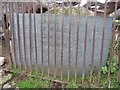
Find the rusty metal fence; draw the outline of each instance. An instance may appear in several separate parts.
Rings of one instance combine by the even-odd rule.
[[[107,2],[104,7],[105,12],[104,12],[103,16],[98,16],[97,13],[97,2],[95,2],[95,8],[93,16],[89,16],[88,11],[88,3],[86,6],[86,11],[85,15],[81,16],[81,13],[80,2],[78,2],[77,11],[78,13],[74,16],[72,11],[73,7],[71,1],[70,3],[69,10],[69,14],[65,16],[65,6],[63,2],[62,3],[62,10],[61,15],[59,15],[55,12],[57,12],[56,2],[53,2],[54,4],[53,14],[50,13],[50,3],[48,2],[47,4],[48,8],[47,13],[43,13],[43,7],[42,2],[39,6],[39,13],[36,13],[36,4],[28,2],[8,2],[8,6],[6,6],[5,11],[5,13],[9,12],[8,19],[9,17],[10,23],[10,33],[12,33],[12,40],[8,39],[11,37],[8,33],[5,28],[4,19],[3,20],[3,25],[6,43],[9,53],[9,62],[11,66],[17,66],[21,69],[19,70],[30,70],[31,75],[35,70],[37,75],[40,71],[41,72],[43,77],[47,74],[48,77],[53,76],[56,80],[59,76],[62,81],[65,75],[66,76],[68,81],[73,77],[76,82],[81,76],[82,78],[81,80],[83,84],[84,82],[85,75],[90,75],[90,83],[92,82],[93,72],[95,72],[99,73],[98,82],[100,81],[101,71],[101,67],[106,65],[110,42],[111,39],[110,57],[110,64],[113,56],[113,46],[115,31],[116,26],[112,23],[115,18],[116,18],[116,14],[115,14],[113,18],[107,16],[106,12]],[[108,72],[108,80],[110,83],[110,67],[109,65]],[[117,3],[116,1],[115,8],[115,13],[116,13],[117,7]],[[2,2],[0,2],[1,7],[2,6]],[[10,44],[10,40],[12,43],[13,44]]]

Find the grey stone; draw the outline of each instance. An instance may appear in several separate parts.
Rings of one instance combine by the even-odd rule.
[[[29,31],[28,14],[25,14],[25,24],[25,44],[26,48],[25,49],[26,53],[26,57],[27,65],[30,65],[30,51],[31,48],[32,55],[32,65],[34,66],[36,62],[36,52],[35,45],[34,26],[34,21],[33,14],[31,14],[31,22],[30,29]],[[94,46],[95,44],[94,55],[94,66],[95,71],[98,71],[98,69],[100,61],[101,43],[102,41],[102,33],[103,27],[104,17],[100,16],[97,16],[96,19],[96,24],[95,41]],[[77,66],[78,64],[77,70],[77,74],[81,74],[82,72],[84,60],[84,50],[85,30],[86,18],[85,16],[81,16],[79,26],[80,26],[79,30],[78,45],[78,59]],[[94,22],[94,18],[93,16],[89,16],[88,19],[88,28],[87,37],[86,56],[86,60],[85,73],[87,73],[90,71],[92,62],[92,46],[93,38]],[[71,75],[75,75],[74,74],[76,59],[76,43],[77,23],[78,18],[76,15],[72,15],[74,16],[71,16],[71,53],[70,58],[71,58],[70,63],[70,71]],[[62,15],[57,15],[56,18],[57,19],[56,24],[56,38],[56,54],[57,58],[56,65],[57,63],[57,68],[56,68],[59,75],[60,70],[61,60],[61,52],[62,28]],[[67,74],[68,66],[68,49],[69,41],[68,43],[69,31],[69,19],[70,17],[68,15],[64,15],[64,27],[63,25],[64,30],[64,34],[63,61],[63,73],[66,74]],[[104,39],[103,55],[102,60],[102,66],[104,66],[106,64],[110,43],[112,28],[112,18],[110,17],[106,17],[106,21]],[[44,68],[47,72],[48,64],[48,16],[47,14],[43,14],[43,29],[42,27],[43,32],[43,36],[44,58]],[[38,63],[37,63],[40,69],[41,69],[42,63],[41,52],[42,54],[41,43],[41,19],[40,20],[41,15],[40,14],[36,14],[36,28],[37,36],[36,34],[37,42],[37,57]],[[50,73],[53,74],[54,68],[54,14],[53,14],[51,15],[50,16],[50,61]],[[20,64],[19,46],[18,39],[18,35],[17,22],[16,13],[14,13],[14,37],[15,45],[12,46],[15,47],[16,51],[15,56],[16,54],[16,59],[18,64]],[[19,21],[20,45],[20,51],[22,63],[24,64],[25,59],[23,37],[23,32],[22,25],[23,27],[22,19],[22,15],[20,12],[19,17]],[[31,35],[31,45],[32,47],[30,48],[30,43],[29,32],[30,30],[32,34]]]
[[[8,83],[4,85],[3,88],[3,89],[7,88],[11,88],[11,85]]]
[[[3,70],[0,70],[0,78],[3,78]]]
[[[8,74],[7,76],[3,75],[1,75],[2,77],[0,79],[0,84],[2,84],[11,79],[12,78],[12,74]]]
[[[0,66],[2,66],[3,65],[5,60],[4,61],[5,58],[4,57],[0,57]]]
[[[11,81],[11,86],[14,87],[15,87],[16,83],[13,81],[12,83]]]
[[[2,90],[2,85],[0,85],[0,90]]]
[[[15,90],[19,90],[19,86],[18,88],[17,86]]]
[[[2,78],[0,78],[0,84],[1,86],[4,82],[4,79]]]
[[[6,81],[11,79],[12,78],[12,74],[8,74],[7,76],[4,76],[4,80]]]

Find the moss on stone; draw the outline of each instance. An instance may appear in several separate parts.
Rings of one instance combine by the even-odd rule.
[[[86,15],[87,11],[87,9],[83,7],[80,7],[80,15],[82,16]],[[72,7],[72,15],[78,15],[78,8],[76,7]],[[64,10],[64,15],[70,15],[70,7],[65,7]],[[56,14],[59,14],[57,15],[62,14],[62,8],[60,7],[56,7]],[[49,13],[51,14],[55,14],[55,8],[51,8],[53,9],[50,9]],[[93,16],[93,12],[89,11],[88,10],[88,15],[91,16]],[[45,12],[48,13],[48,12],[49,11]]]

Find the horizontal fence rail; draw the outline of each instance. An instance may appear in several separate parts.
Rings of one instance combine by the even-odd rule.
[[[9,12],[10,28],[12,35],[12,46],[11,50],[8,44],[7,48],[10,50],[10,55],[12,50],[12,60],[10,57],[10,61],[11,65],[15,66],[20,68],[20,70],[29,70],[31,74],[35,71],[37,75],[41,73],[43,77],[47,75],[48,78],[52,76],[55,79],[59,78],[60,80],[64,80],[66,77],[68,82],[74,78],[75,83],[79,80],[83,85],[85,80],[85,76],[90,76],[89,84],[90,83],[91,85],[93,77],[93,73],[98,73],[98,83],[100,83],[101,75],[101,67],[106,65],[109,50],[110,44],[111,42],[111,47],[113,47],[114,38],[115,34],[115,30],[116,26],[113,24],[113,20],[116,18],[117,2],[115,2],[115,14],[113,18],[108,16],[107,13],[107,2],[105,3],[104,8],[104,13],[100,14],[98,12],[97,5],[98,7],[98,2],[94,2],[95,8],[91,14],[89,11],[89,4],[88,2],[84,8],[87,11],[83,11],[83,7],[80,6],[80,2],[77,2],[77,7],[73,6],[73,2],[70,1],[69,6],[66,7],[66,5],[63,0],[60,7],[57,3],[58,2],[52,2],[53,6],[53,7],[50,6],[50,2],[47,2],[44,6],[43,2],[39,2],[39,4],[35,2],[8,2],[8,6],[7,7],[6,12]],[[6,43],[10,42],[9,40],[9,36],[6,31],[5,29],[4,31],[6,37]],[[110,64],[113,56],[113,48],[111,48],[110,51]],[[108,73],[108,77],[109,87],[110,85],[110,66],[109,64]],[[59,14],[58,12],[59,9]]]

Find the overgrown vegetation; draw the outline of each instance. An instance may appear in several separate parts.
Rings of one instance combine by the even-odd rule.
[[[106,64],[106,66],[102,67],[100,80],[100,84],[98,81],[98,74],[96,74],[94,73],[92,77],[92,81],[91,85],[89,81],[90,77],[88,76],[89,77],[85,77],[84,83],[82,85],[81,80],[82,80],[81,78],[77,78],[78,82],[76,82],[74,81],[74,77],[68,82],[67,83],[64,87],[62,85],[58,85],[58,87],[69,88],[100,88],[98,87],[103,88],[108,88],[108,67],[110,63],[109,60],[110,62],[110,58],[108,58],[108,60]],[[39,74],[37,76],[34,70],[31,76],[30,73],[22,72],[18,75],[18,77],[16,81],[16,85],[21,88],[50,88],[54,87],[53,82],[51,81],[50,80],[55,80],[54,79],[53,77],[49,77],[49,79],[46,74],[45,77],[47,77],[49,80],[47,80],[47,79],[45,80],[43,79],[41,73],[37,73]],[[117,57],[114,56],[112,60],[111,59],[110,73],[111,77],[110,75],[111,79],[111,88],[120,88],[120,85],[117,80],[118,68],[118,61]],[[17,69],[15,68],[14,67],[13,72],[16,73],[21,72]],[[60,78],[57,78],[57,80],[60,80]],[[67,80],[67,78],[64,78],[64,80]]]
[[[118,61],[116,57],[113,57],[112,62],[111,60],[111,65],[110,63],[110,59],[109,57],[106,65],[107,66],[102,67],[102,72],[103,74],[107,74],[108,72],[108,67],[110,64],[110,72],[111,74],[115,74],[118,70]]]
[[[118,73],[118,58],[114,56],[112,60],[111,61],[111,65],[110,63],[110,59],[109,57],[106,65],[107,66],[102,67],[102,75],[103,79],[102,77],[102,82],[101,82],[103,86],[103,87],[107,87],[107,85],[106,85],[108,82],[107,83],[108,79],[107,81],[108,77],[108,67],[110,64],[110,70],[111,84],[111,88],[120,88],[120,86],[117,79]]]

